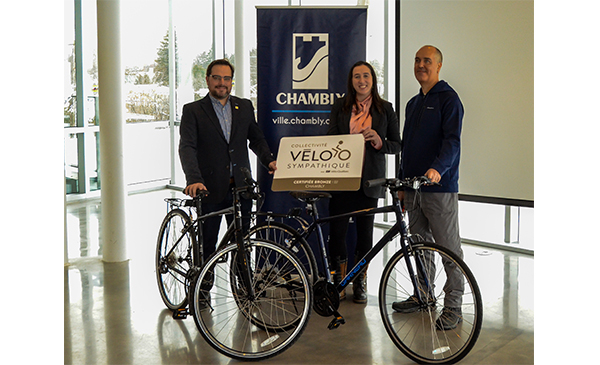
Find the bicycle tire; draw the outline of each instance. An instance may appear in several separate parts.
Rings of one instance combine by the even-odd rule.
[[[267,241],[280,245],[289,249],[304,266],[307,272],[311,286],[313,285],[317,277],[317,269],[316,260],[312,251],[309,245],[296,229],[284,223],[272,221],[264,221],[250,228],[244,239]],[[259,328],[267,327],[272,330],[286,330],[294,326],[294,322],[290,321],[286,327],[279,324],[274,325],[258,321],[251,317],[247,317]],[[233,243],[234,229],[229,229],[221,242],[220,246]],[[230,283],[235,284],[238,282],[233,276]],[[231,288],[238,292],[238,287],[234,286]],[[235,262],[235,257],[231,257],[232,263]],[[230,275],[234,275],[231,271]]]
[[[483,309],[482,300],[478,285],[472,273],[462,259],[448,249],[429,242],[413,244],[409,250],[409,258],[416,268],[415,257],[421,257],[432,279],[435,298],[427,305],[423,305],[413,313],[400,313],[393,310],[392,303],[404,301],[414,294],[415,289],[407,269],[404,252],[401,250],[395,253],[386,265],[383,272],[379,290],[379,301],[380,313],[386,330],[391,339],[401,352],[417,363],[438,364],[455,363],[464,358],[474,346],[480,333],[483,319]],[[442,330],[436,328],[436,321],[441,315],[445,300],[451,301],[444,290],[446,279],[446,269],[442,261],[457,267],[464,284],[464,289],[461,296],[461,322],[453,329]],[[427,293],[426,289],[420,286],[421,293]],[[424,259],[428,255],[431,259]]]
[[[310,279],[311,284],[315,283],[319,277],[315,255],[307,241],[301,235],[296,229],[284,223],[273,221],[264,221],[250,228],[247,237],[255,239],[267,240],[283,246],[291,250],[301,262],[304,266]]]
[[[190,269],[193,265],[192,250],[196,245],[196,236],[193,234],[194,230],[188,230],[182,235],[184,229],[193,223],[186,212],[180,209],[172,209],[165,217],[160,227],[157,243],[155,261],[155,266],[159,290],[161,297],[168,309],[175,310],[186,307],[188,302],[189,280],[188,274]]]
[[[293,253],[285,247],[264,240],[249,240],[245,246],[245,252],[249,253],[251,273],[251,284],[256,294],[254,299],[244,294],[248,292],[240,288],[241,282],[231,282],[238,279],[236,265],[232,265],[239,250],[236,244],[226,246],[214,253],[206,262],[193,286],[190,304],[190,309],[197,327],[203,337],[215,350],[229,357],[239,360],[259,360],[275,356],[286,350],[298,339],[305,329],[311,314],[312,300],[312,288],[305,269]]]

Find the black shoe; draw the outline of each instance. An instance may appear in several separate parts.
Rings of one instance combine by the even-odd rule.
[[[436,329],[441,330],[450,330],[456,328],[462,321],[462,313],[461,308],[444,307],[441,315],[436,321]]]
[[[423,307],[419,303],[417,297],[414,295],[403,301],[397,302],[392,303],[392,309],[397,312],[402,313],[412,313],[418,311]],[[432,301],[428,303],[430,307],[434,306],[436,302]]]
[[[368,300],[366,284],[366,270],[358,275],[356,279],[353,282],[353,302],[360,304],[366,304]]]

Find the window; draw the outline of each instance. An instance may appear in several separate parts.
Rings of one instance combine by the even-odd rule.
[[[65,3],[65,30],[64,49],[65,69],[64,94],[64,119],[65,181],[67,194],[82,193],[98,190],[100,186],[98,166],[99,157],[98,150],[98,119],[97,88],[98,74],[97,70],[96,21],[96,2],[78,0]]]
[[[256,6],[355,6],[364,2],[357,0],[307,0],[301,1],[279,0],[215,0],[211,1],[189,0],[161,0],[121,1],[123,89],[125,113],[125,163],[127,183],[133,190],[149,186],[184,185],[185,181],[177,153],[180,116],[183,105],[205,96],[208,91],[204,80],[206,68],[211,61],[217,58],[228,58],[236,67],[233,94],[252,99],[256,103]],[[101,187],[100,174],[101,165],[99,149],[98,86],[96,2],[91,0],[73,0],[64,3],[65,19],[64,60],[65,70],[64,93],[64,121],[65,180],[67,195],[94,196]],[[518,242],[528,249],[533,249],[533,209],[467,202],[460,202],[461,235],[469,240],[511,244]],[[402,116],[404,105],[395,105],[397,84],[395,41],[396,21],[394,0],[369,1],[367,24],[367,60],[376,68],[381,95],[393,104],[398,114]],[[388,177],[394,176],[396,161],[394,157],[388,157]],[[169,48],[175,49],[174,66],[169,58]],[[386,223],[390,217],[376,217],[378,223]],[[241,45],[236,43],[236,35],[241,38]],[[169,30],[173,29],[171,45]],[[245,59],[243,65],[235,60]],[[479,219],[487,216],[485,224]],[[235,54],[244,51],[244,57]]]

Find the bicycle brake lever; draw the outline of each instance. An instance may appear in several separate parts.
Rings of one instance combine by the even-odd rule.
[[[422,177],[416,178],[413,182],[413,187],[416,191],[421,185],[430,186],[441,186],[441,184],[437,182],[433,182],[432,180],[425,176],[420,176]]]
[[[301,207],[293,207],[289,209],[287,215],[290,216],[300,216],[303,210],[303,208]]]

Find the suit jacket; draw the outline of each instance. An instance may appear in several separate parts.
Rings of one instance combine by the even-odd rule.
[[[186,178],[187,185],[194,183],[203,183],[211,194],[203,202],[212,204],[221,202],[227,196],[231,176],[230,165],[233,166],[233,175],[236,186],[245,186],[244,177],[240,170],[241,166],[250,169],[248,150],[248,145],[264,166],[275,160],[272,155],[264,136],[255,119],[254,108],[250,100],[231,96],[232,122],[230,142],[227,142],[208,94],[203,99],[184,105],[181,119],[179,153],[181,162]]]
[[[374,187],[368,188],[363,185],[366,181],[379,178],[384,178],[386,175],[385,154],[398,154],[401,150],[401,143],[398,118],[393,109],[392,104],[384,100],[383,105],[384,113],[379,113],[373,104],[371,108],[372,127],[381,137],[383,144],[382,148],[378,151],[370,143],[365,143],[365,154],[361,182],[361,186],[364,192],[368,197],[375,198],[379,198],[384,197],[385,189],[382,187]],[[350,134],[350,122],[351,112],[343,112],[342,108],[346,97],[337,99],[332,108],[330,119],[328,134]]]

